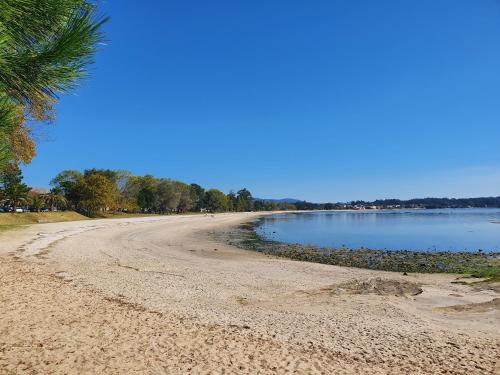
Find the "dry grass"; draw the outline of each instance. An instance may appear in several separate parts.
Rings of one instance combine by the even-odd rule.
[[[100,213],[95,216],[95,218],[128,218],[139,217],[143,217],[160,216],[155,214],[134,213],[125,213],[121,212],[113,213],[110,212],[106,213]]]
[[[10,229],[16,225],[23,225],[40,223],[59,222],[68,221],[85,220],[89,218],[73,211],[65,211],[63,212],[44,212],[36,213],[32,212],[26,213],[0,213],[0,230],[5,229]]]

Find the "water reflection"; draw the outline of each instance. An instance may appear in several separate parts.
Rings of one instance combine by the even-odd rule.
[[[323,212],[280,214],[264,218],[258,232],[268,238],[289,243],[308,244],[325,247],[340,247],[397,250],[444,251],[500,251],[500,223],[500,209],[447,209],[445,210],[413,210],[346,212]]]

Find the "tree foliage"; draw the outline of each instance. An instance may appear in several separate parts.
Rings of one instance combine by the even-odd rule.
[[[67,201],[72,209],[76,210],[78,208],[81,197],[78,190],[76,188],[78,181],[83,178],[83,174],[81,172],[74,170],[66,170],[61,172],[51,180],[51,184],[56,191],[60,191]]]
[[[34,211],[71,209],[89,216],[99,216],[108,212],[132,212],[166,214],[193,212],[221,212],[283,209],[284,205],[255,200],[249,190],[242,188],[235,194],[232,190],[227,194],[217,189],[210,189],[206,190],[198,184],[188,184],[168,178],[157,178],[151,175],[136,176],[127,171],[104,169],[87,169],[82,172],[77,170],[64,170],[57,174],[51,181],[52,189],[48,191],[43,189],[30,190],[22,181],[22,176],[17,164],[13,163],[10,168],[1,174],[0,191],[4,208],[20,207]]]
[[[225,194],[219,190],[215,189],[209,189],[205,195],[205,201],[206,207],[209,211],[214,212],[221,212],[226,211],[227,207],[227,198]]]
[[[50,191],[45,197],[45,206],[52,211],[57,210],[63,210],[67,208],[68,202],[63,193],[61,189],[55,188],[54,188],[50,190]]]
[[[105,176],[99,173],[92,173],[88,174],[85,174],[84,177],[79,179],[75,187],[75,188],[80,196],[78,208],[88,215],[93,216],[100,212],[104,212],[111,208],[114,208],[116,200],[116,187],[112,182],[112,181]]]
[[[0,6],[0,170],[4,170],[11,161],[29,163],[34,155],[34,141],[27,129],[27,124],[31,121],[49,121],[54,119],[54,108],[59,96],[73,91],[79,80],[87,75],[86,67],[91,63],[97,46],[102,40],[100,29],[105,19],[101,19],[96,16],[96,8],[93,3],[83,0],[2,0]]]
[[[65,197],[67,206],[84,213],[95,214],[101,211],[112,211],[153,213],[166,214],[204,211],[211,212],[235,211],[238,204],[238,211],[250,211],[254,209],[254,203],[250,191],[246,189],[239,190],[237,194],[231,191],[227,195],[216,189],[205,190],[202,186],[194,183],[189,185],[172,179],[158,178],[151,175],[135,176],[127,171],[119,171],[100,169],[87,169],[83,173],[73,170],[61,171],[51,182],[55,190],[61,192]],[[103,196],[96,195],[99,190],[103,190]],[[90,180],[89,176],[100,176],[99,180],[95,177]],[[104,179],[109,183],[104,185]]]
[[[3,204],[12,207],[14,210],[18,207],[25,205],[30,188],[22,182],[23,177],[21,171],[17,165],[12,165],[5,169],[0,174],[0,197]]]

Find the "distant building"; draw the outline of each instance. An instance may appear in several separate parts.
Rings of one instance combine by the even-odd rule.
[[[42,188],[32,188],[30,191],[30,192],[35,194],[42,195],[50,193],[50,190]]]

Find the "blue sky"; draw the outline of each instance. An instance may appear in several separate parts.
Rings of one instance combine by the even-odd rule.
[[[150,174],[227,190],[246,187],[259,197],[292,197],[316,201],[341,201],[357,199],[500,195],[500,2],[495,0],[343,1],[145,1],[100,1],[100,12],[112,17],[105,29],[108,44],[100,49],[90,75],[75,94],[61,99],[56,123],[40,131],[39,156],[24,171],[28,183],[33,186],[47,186],[50,179],[62,169],[108,168],[129,170],[137,174]]]

